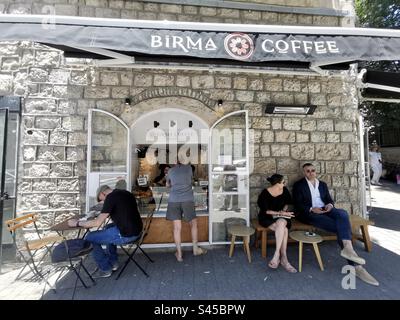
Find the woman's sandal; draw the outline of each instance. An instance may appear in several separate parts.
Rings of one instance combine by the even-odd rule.
[[[179,256],[178,253],[179,252],[175,252],[175,256],[178,262],[183,262],[183,260],[182,256]]]
[[[287,272],[292,273],[297,273],[297,270],[288,262],[285,264],[281,263],[282,266]]]
[[[280,261],[278,260],[277,262],[273,262],[272,260],[268,263],[268,267],[272,268],[273,269],[277,269],[279,265]]]
[[[207,253],[207,250],[200,247],[197,247],[197,248],[196,252],[193,252],[194,256],[196,256],[203,255]]]

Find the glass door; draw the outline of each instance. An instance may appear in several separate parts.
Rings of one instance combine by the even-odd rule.
[[[112,114],[101,110],[93,109],[89,109],[88,144],[87,169],[87,182],[86,211],[90,211],[91,207],[97,204],[96,191],[98,187],[105,184],[113,188],[119,188],[126,189],[130,191],[131,185],[129,170],[130,158],[130,151],[129,128],[124,122]]]
[[[211,243],[216,244],[224,244],[229,243],[230,239],[227,231],[228,227],[233,224],[240,224],[249,225],[249,161],[248,152],[249,148],[248,123],[248,115],[246,110],[231,113],[225,116],[213,125],[210,132],[209,173],[210,186],[209,187],[210,194],[209,228],[209,238]]]

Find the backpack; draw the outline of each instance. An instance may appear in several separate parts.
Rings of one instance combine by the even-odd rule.
[[[93,249],[91,243],[83,239],[69,239],[62,242],[55,246],[52,252],[51,257],[51,261],[54,263],[60,262],[67,261],[71,258],[73,258],[87,254]],[[68,247],[68,252],[67,250]]]

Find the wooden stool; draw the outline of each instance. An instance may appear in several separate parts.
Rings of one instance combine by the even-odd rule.
[[[302,255],[303,243],[309,243],[313,245],[314,251],[318,261],[321,270],[324,271],[324,267],[323,266],[321,257],[319,252],[318,243],[322,242],[323,240],[321,236],[317,234],[313,236],[308,236],[305,231],[291,231],[289,235],[291,238],[299,242],[299,272],[303,271],[302,270]]]
[[[232,257],[234,249],[236,236],[244,237],[243,238],[243,244],[244,250],[247,255],[249,263],[251,263],[251,259],[249,243],[250,241],[250,236],[254,234],[255,231],[254,228],[243,225],[233,225],[229,227],[228,228],[228,233],[232,234],[230,249],[229,253],[229,257]]]

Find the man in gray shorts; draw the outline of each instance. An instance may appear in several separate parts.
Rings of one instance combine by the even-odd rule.
[[[193,254],[198,255],[205,254],[206,250],[198,246],[198,228],[196,215],[194,205],[194,197],[192,187],[192,181],[193,175],[191,166],[179,163],[169,170],[166,180],[166,185],[171,188],[168,203],[166,219],[173,221],[173,235],[177,250],[175,254],[176,257],[179,262],[183,261],[182,257],[181,240],[182,219],[190,223],[193,248]]]

